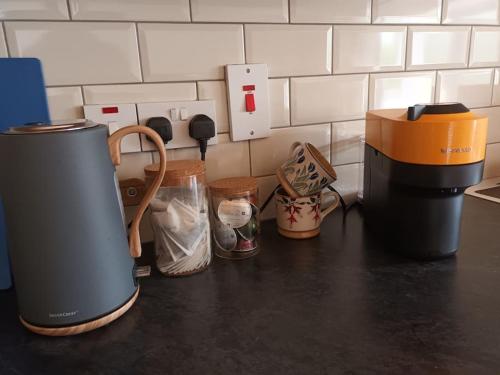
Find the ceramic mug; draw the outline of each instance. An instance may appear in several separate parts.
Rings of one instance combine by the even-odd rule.
[[[296,142],[291,146],[289,159],[279,167],[276,173],[280,183],[286,191],[292,198],[313,195],[321,191],[337,179],[336,173],[331,165],[313,145],[309,143],[304,143]]]
[[[319,192],[315,194],[303,197],[295,198],[290,197],[283,188],[278,188],[275,194],[276,214],[276,219],[278,227],[278,232],[285,237],[297,239],[304,239],[317,236],[320,232],[320,225],[324,218],[334,210],[338,205],[340,200],[338,194],[334,192],[327,192],[323,193]],[[322,210],[321,203],[325,198],[330,196],[335,197],[335,201]]]

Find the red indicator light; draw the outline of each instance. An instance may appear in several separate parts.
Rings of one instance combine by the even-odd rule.
[[[243,91],[254,91],[255,89],[255,85],[244,85],[243,87]]]
[[[105,114],[110,114],[117,113],[119,112],[118,107],[114,106],[115,107],[103,107],[102,109],[102,113]]]
[[[254,112],[255,110],[255,106],[254,95],[252,94],[245,94],[246,111],[249,112]]]

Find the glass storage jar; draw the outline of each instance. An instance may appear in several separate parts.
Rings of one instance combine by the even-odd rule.
[[[259,250],[257,243],[257,238],[260,226],[259,220],[258,193],[257,182],[254,177],[236,177],[217,180],[209,184],[210,191],[212,231],[214,243],[215,254],[223,258],[236,259],[248,258],[257,254]]]
[[[183,276],[193,274],[205,270],[211,262],[211,244],[208,202],[205,179],[205,166],[203,161],[197,160],[176,160],[167,162],[167,169],[160,188],[150,205],[151,215],[151,223],[154,235],[157,268],[166,276]],[[159,170],[159,164],[153,164],[145,167],[146,185],[150,183]]]

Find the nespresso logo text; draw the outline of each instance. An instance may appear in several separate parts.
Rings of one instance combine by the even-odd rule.
[[[78,310],[70,312],[50,313],[49,312],[49,317],[52,318],[62,318],[75,316],[78,312]]]
[[[456,148],[441,148],[441,153],[447,154],[452,153],[467,153],[472,151],[471,147],[461,147]]]

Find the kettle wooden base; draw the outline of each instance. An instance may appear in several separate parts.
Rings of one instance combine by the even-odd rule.
[[[122,316],[133,305],[137,298],[139,293],[139,286],[137,290],[128,302],[118,309],[107,315],[95,320],[85,323],[73,326],[53,328],[41,327],[33,325],[25,321],[21,316],[19,317],[22,324],[29,330],[35,333],[48,336],[65,336],[74,335],[90,331],[101,327],[108,324]]]

